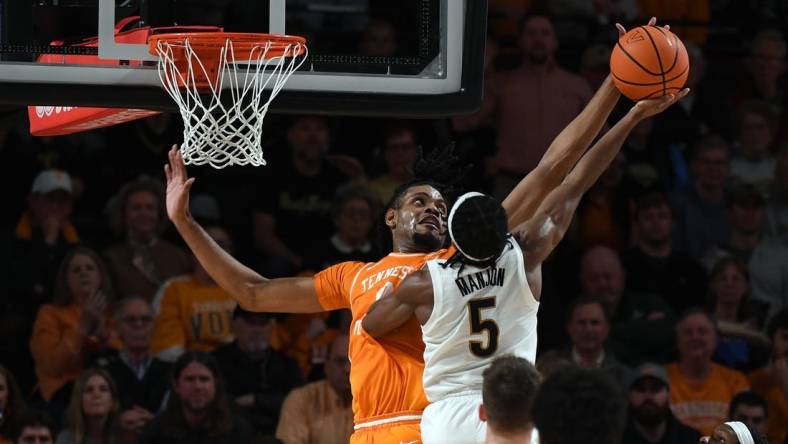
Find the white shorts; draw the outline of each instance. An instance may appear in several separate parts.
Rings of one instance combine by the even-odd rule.
[[[423,444],[483,444],[486,436],[486,423],[479,419],[479,407],[482,403],[482,396],[480,392],[471,392],[467,394],[448,397],[428,405],[422,414],[421,430]]]

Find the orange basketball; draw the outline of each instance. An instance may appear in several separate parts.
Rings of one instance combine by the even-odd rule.
[[[686,82],[689,72],[689,60],[687,52],[682,42],[675,34],[661,27],[651,26],[641,26],[631,30],[621,37],[613,49],[610,61],[610,68],[615,84],[622,94],[635,101],[648,98],[655,98],[680,91]]]

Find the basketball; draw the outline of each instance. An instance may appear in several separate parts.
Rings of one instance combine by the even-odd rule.
[[[689,60],[687,52],[682,42],[675,34],[661,27],[651,26],[638,26],[620,37],[612,52],[610,63],[610,69],[615,84],[622,94],[635,101],[643,99],[657,98],[667,94],[676,93],[683,88],[689,73]]]

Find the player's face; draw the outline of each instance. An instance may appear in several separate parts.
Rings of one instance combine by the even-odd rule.
[[[400,205],[394,214],[387,214],[387,224],[395,231],[395,240],[398,236],[413,243],[418,251],[435,251],[443,245],[446,233],[446,220],[448,213],[448,208],[441,194],[434,188],[428,185],[418,185],[410,188],[400,200]]]
[[[215,379],[213,373],[206,367],[202,364],[197,362],[190,362],[183,370],[175,382],[173,388],[181,400],[184,408],[194,412],[204,411],[214,399],[216,391],[215,386]]]
[[[766,413],[762,406],[742,404],[739,404],[733,413],[731,419],[735,421],[739,421],[765,435],[767,431],[767,420]]]
[[[635,420],[642,424],[650,426],[654,426],[664,421],[667,417],[669,409],[669,392],[664,383],[653,377],[644,377],[634,383],[629,393],[629,398],[630,410]]]
[[[686,359],[695,361],[706,360],[710,360],[716,345],[716,334],[713,326],[707,317],[702,314],[695,314],[689,316],[680,323],[677,329],[677,337],[679,354],[682,360]]]
[[[711,436],[701,438],[701,443],[716,444],[739,444],[739,441],[736,435],[728,425],[722,424],[715,428]]]

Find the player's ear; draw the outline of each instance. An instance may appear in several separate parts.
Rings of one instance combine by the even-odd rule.
[[[487,421],[487,417],[485,409],[483,404],[480,404],[478,414],[481,421],[485,422]]]
[[[388,208],[385,214],[385,223],[388,227],[392,229],[396,227],[396,221],[397,211],[392,208]]]

